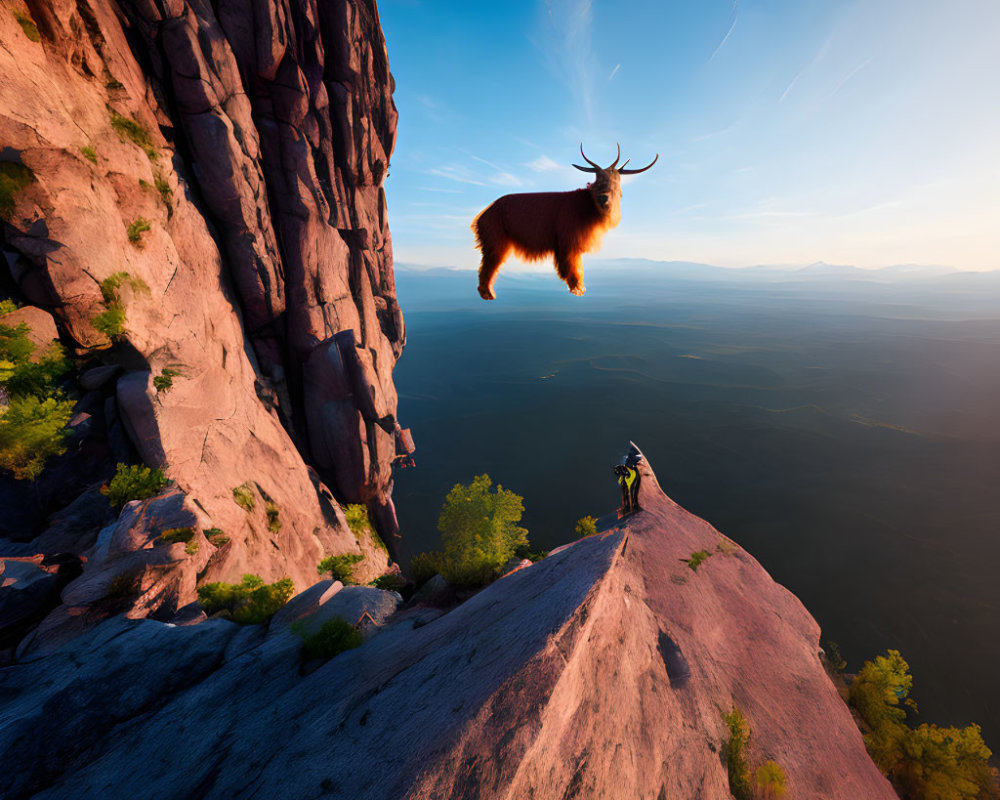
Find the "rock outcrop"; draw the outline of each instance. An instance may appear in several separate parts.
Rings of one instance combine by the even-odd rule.
[[[0,286],[35,311],[19,309],[19,316],[54,315],[63,343],[91,365],[79,378],[79,396],[88,435],[103,439],[104,450],[73,473],[86,475],[92,495],[120,460],[138,460],[164,469],[198,527],[225,531],[224,547],[202,539],[199,555],[157,552],[157,584],[159,601],[141,607],[164,615],[194,599],[195,580],[237,580],[246,571],[270,580],[288,576],[302,589],[317,580],[316,565],[326,554],[351,553],[372,556],[359,569],[367,580],[385,570],[386,558],[351,535],[340,504],[361,502],[390,548],[398,531],[391,495],[398,426],[392,370],[406,337],[396,297],[383,181],[394,144],[396,120],[387,56],[374,0],[167,0],[30,0],[0,8],[0,160],[18,180],[1,210],[2,248],[9,271]],[[0,535],[23,539],[41,533],[41,546],[95,548],[102,524],[65,515],[47,523],[29,517],[0,521]],[[77,494],[41,491],[45,514],[66,506]],[[247,511],[233,500],[237,486],[256,497],[255,508]]]
[[[219,620],[183,628],[115,618],[51,655],[0,671],[0,691],[8,699],[0,745],[15,768],[0,773],[0,793],[9,798],[104,798],[110,786],[121,796],[429,798],[729,798],[724,749],[729,733],[722,715],[736,705],[750,722],[750,765],[776,760],[787,773],[788,797],[891,799],[896,795],[866,754],[860,733],[819,660],[819,628],[795,597],[773,581],[751,555],[663,495],[649,466],[641,464],[640,512],[554,552],[536,564],[516,570],[444,616],[428,621],[403,613],[389,619],[363,646],[337,656],[312,672],[299,669],[299,642],[282,621],[243,629]],[[288,618],[347,596],[325,583]],[[707,554],[694,571],[689,560],[698,550]],[[357,613],[362,593],[344,606]]]

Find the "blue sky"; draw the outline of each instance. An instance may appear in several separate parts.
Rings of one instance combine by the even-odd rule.
[[[386,185],[396,262],[434,266],[474,267],[479,263],[469,226],[474,216],[502,193],[579,189],[588,177],[571,167],[582,139],[590,159],[612,162],[617,141],[636,167],[661,154],[652,171],[623,180],[622,223],[605,237],[600,256],[696,261],[722,265],[841,263],[869,268],[904,263],[934,264],[969,269],[1000,269],[1000,3],[995,0],[723,0],[604,2],[600,0],[514,0],[488,3],[381,0],[379,10],[396,84],[395,100],[400,114],[397,144]]]

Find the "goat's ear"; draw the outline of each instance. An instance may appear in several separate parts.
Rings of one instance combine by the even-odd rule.
[[[590,167],[583,167],[576,164],[572,164],[575,168],[581,171],[589,173],[596,173],[597,169]]]

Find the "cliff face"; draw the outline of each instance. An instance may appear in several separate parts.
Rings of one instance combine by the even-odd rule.
[[[111,785],[118,794],[236,798],[254,796],[392,798],[728,798],[724,749],[729,733],[721,715],[737,705],[752,729],[748,758],[752,767],[772,759],[785,768],[789,797],[894,799],[892,788],[867,757],[860,733],[818,659],[818,626],[793,595],[775,583],[749,554],[663,495],[649,466],[642,464],[641,512],[503,578],[440,619],[416,609],[391,618],[369,641],[304,676],[297,670],[300,642],[277,617],[266,632],[216,620],[185,629],[115,618],[52,656],[0,670],[0,686],[11,698],[0,744],[18,769],[0,776],[5,797],[100,798]],[[710,554],[694,572],[684,560],[700,549]],[[127,694],[108,690],[117,684],[133,687]]]
[[[373,556],[360,569],[366,579],[385,570],[385,557],[349,532],[338,502],[363,503],[389,545],[398,530],[391,497],[397,426],[392,369],[406,338],[394,286],[383,182],[394,143],[396,118],[385,46],[373,0],[27,0],[25,6],[13,1],[0,8],[0,160],[28,168],[31,176],[0,220],[9,275],[1,282],[18,300],[52,313],[64,344],[104,369],[85,372],[78,408],[90,421],[71,443],[72,456],[97,440],[105,457],[73,464],[84,497],[48,538],[50,551],[92,547],[107,515],[83,512],[99,504],[95,487],[129,454],[164,469],[183,499],[164,519],[203,529],[219,528],[230,541],[218,546],[199,534],[199,554],[153,551],[149,541],[115,533],[142,576],[133,612],[166,614],[194,598],[195,580],[236,580],[246,571],[271,579],[290,576],[301,589],[316,580],[316,564],[327,554],[355,552]],[[99,315],[113,308],[125,310],[120,332],[101,325]],[[256,500],[252,513],[234,503],[233,489],[244,485]],[[127,567],[104,564],[103,584]],[[167,375],[168,389],[153,384]]]

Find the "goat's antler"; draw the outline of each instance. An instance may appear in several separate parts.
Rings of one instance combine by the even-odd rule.
[[[658,155],[657,153],[652,162],[648,165],[642,168],[638,169],[624,169],[624,164],[617,171],[621,174],[635,174],[643,172],[651,168],[655,164],[658,159]],[[625,162],[627,165],[628,160]]]

